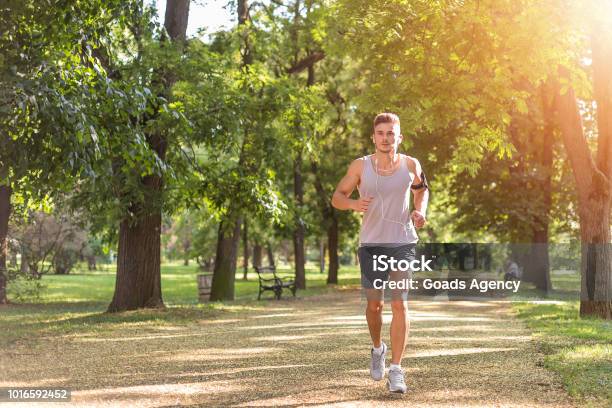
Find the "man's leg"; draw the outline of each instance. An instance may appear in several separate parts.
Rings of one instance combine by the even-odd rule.
[[[372,299],[374,300],[367,299],[366,318],[370,334],[373,344],[374,348],[379,348],[381,345],[382,338],[381,340],[382,322],[382,312],[384,304],[384,300],[380,300]]]
[[[360,259],[362,288],[365,292],[367,303],[365,312],[369,330],[373,345],[371,350],[370,373],[371,377],[376,381],[381,381],[384,377],[386,369],[385,363],[387,348],[381,337],[382,331],[382,313],[384,302],[383,289],[376,289],[376,282],[379,278],[383,282],[387,280],[387,274],[382,271],[375,271],[372,267],[372,248],[360,247],[358,252]]]
[[[409,328],[409,323],[407,309],[407,302],[403,300],[397,300],[395,299],[391,301],[392,317],[390,332],[391,339],[392,357],[391,363],[400,365],[407,341]]]
[[[404,393],[408,390],[404,378],[404,372],[401,368],[401,362],[407,341],[409,325],[407,310],[407,290],[403,289],[394,289],[392,293],[391,307],[392,311],[392,319],[390,331],[391,337],[392,358],[388,377],[388,387],[391,392]],[[408,277],[406,273],[399,271],[393,271],[391,274],[391,280],[395,280],[399,283]]]

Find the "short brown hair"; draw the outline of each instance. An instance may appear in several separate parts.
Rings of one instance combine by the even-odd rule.
[[[400,120],[397,114],[386,112],[382,112],[384,113],[380,113],[375,117],[374,122],[374,129],[378,124],[385,123],[400,124]]]

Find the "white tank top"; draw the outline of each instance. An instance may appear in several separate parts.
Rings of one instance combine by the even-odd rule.
[[[415,177],[408,167],[408,159],[406,155],[400,154],[400,164],[398,168],[393,174],[385,176],[376,174],[374,163],[371,156],[364,156],[363,168],[358,189],[360,197],[374,197],[363,216],[360,234],[360,246],[366,246],[370,244],[385,244],[385,246],[394,246],[415,243],[419,240],[410,216],[409,202],[410,198],[410,188]]]

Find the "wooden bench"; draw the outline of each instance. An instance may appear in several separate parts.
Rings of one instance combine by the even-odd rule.
[[[277,275],[275,266],[271,266],[259,267],[255,266],[254,268],[258,275],[259,279],[259,289],[258,300],[260,300],[263,292],[268,291],[273,291],[277,300],[280,300],[283,288],[290,289],[295,298],[296,290],[295,280],[286,279],[281,278]]]

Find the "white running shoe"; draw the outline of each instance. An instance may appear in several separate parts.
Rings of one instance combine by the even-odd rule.
[[[404,376],[404,372],[401,368],[393,367],[389,369],[388,380],[387,384],[390,392],[397,393],[406,393],[407,389],[405,382]]]
[[[371,354],[370,375],[375,381],[379,381],[383,379],[385,372],[385,358],[387,350],[386,344],[382,341],[382,347],[383,349],[379,356],[376,352],[375,354],[373,347],[371,350]]]

